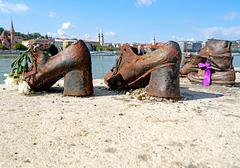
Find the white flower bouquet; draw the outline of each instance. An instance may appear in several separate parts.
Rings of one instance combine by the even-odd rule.
[[[9,74],[5,74],[3,75],[7,78],[4,81],[6,85],[12,88],[17,88],[19,93],[24,94],[28,94],[32,93],[30,86],[28,84],[23,77],[22,73],[23,74],[29,71],[29,66],[31,63],[32,62],[30,54],[30,47],[27,51],[23,52],[20,56],[15,59],[11,65],[11,70]]]

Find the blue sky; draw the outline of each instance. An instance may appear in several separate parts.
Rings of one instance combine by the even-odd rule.
[[[35,0],[0,0],[0,26],[6,29],[10,28],[10,21],[12,16],[14,22],[15,30],[26,33],[39,32],[42,34],[48,34],[54,37],[62,37],[77,38],[95,40],[98,33],[101,29],[104,33],[106,42],[141,42],[145,43],[150,42],[154,35],[157,41],[180,40],[205,40],[209,38],[216,38],[232,40],[240,40],[240,0],[162,0],[73,0],[43,0],[39,1]]]

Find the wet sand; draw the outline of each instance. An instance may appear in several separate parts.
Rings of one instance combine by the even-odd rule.
[[[12,88],[8,88],[4,85],[0,85],[0,168],[7,168],[19,167],[28,168],[59,167],[85,167],[89,168],[104,167],[129,167],[133,168],[146,167],[185,167],[189,168],[222,167],[235,168],[240,167],[240,76],[238,72],[237,83],[235,87],[214,86],[208,87],[192,84],[185,79],[181,79],[181,93],[183,99],[174,103],[167,101],[141,101],[122,92],[108,90],[103,83],[102,79],[94,80],[95,95],[87,98],[67,97],[62,97],[62,81],[58,82],[49,92],[43,92],[28,96],[21,95]]]

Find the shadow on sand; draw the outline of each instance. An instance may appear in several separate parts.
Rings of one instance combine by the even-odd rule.
[[[110,90],[107,88],[103,86],[94,86],[94,95],[92,96],[107,96],[120,95],[124,95],[126,91],[122,91]],[[48,94],[63,93],[64,89],[63,87],[51,87],[47,92]]]
[[[216,98],[224,96],[223,94],[211,93],[204,92],[200,91],[193,91],[188,89],[190,88],[186,87],[181,87],[181,95],[182,97],[187,99],[188,100],[192,100],[205,99]]]
[[[236,82],[234,85],[234,87],[240,87],[240,82]]]
[[[210,93],[199,91],[193,91],[191,90],[187,87],[181,87],[181,97],[185,98],[186,99],[185,101],[191,100],[206,99],[212,98],[216,98],[224,96],[223,94]],[[126,91],[122,91],[110,90],[107,88],[103,86],[94,86],[94,93],[93,97],[106,96],[123,95],[125,95]],[[51,87],[47,92],[47,94],[62,94],[64,89],[63,87]],[[38,94],[33,94],[36,96],[44,94],[42,93],[36,93]]]

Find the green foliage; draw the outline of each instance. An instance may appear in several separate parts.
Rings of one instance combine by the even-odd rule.
[[[44,36],[43,36],[39,33],[30,33],[26,34],[19,32],[15,32],[15,35],[23,38],[23,40],[28,40],[40,38],[44,38]],[[4,28],[2,27],[0,27],[0,36],[1,34],[4,30]],[[6,31],[6,35],[9,36],[10,36],[10,32],[8,31]],[[47,39],[50,38],[46,35],[45,34],[45,38]]]
[[[0,41],[0,50],[7,50],[9,49],[4,46],[3,45]]]
[[[24,40],[29,40],[33,39],[33,35],[31,34],[27,34],[26,36],[25,34]]]
[[[49,39],[48,35],[46,34],[44,38],[47,39]]]
[[[0,44],[0,49],[4,49],[4,48],[1,42]]]
[[[99,51],[116,51],[117,49],[112,46],[102,46],[99,44],[95,45],[93,45],[94,50]]]
[[[25,40],[28,40],[40,38],[44,38],[44,36],[43,36],[39,33],[29,33],[31,34],[27,33],[29,34],[24,34],[20,32],[15,32],[15,35],[18,36],[22,37],[24,41]],[[10,32],[5,32],[8,33]]]
[[[109,51],[114,51],[114,48],[111,46],[109,46],[104,48],[106,49],[104,50]]]
[[[34,39],[41,38],[42,38],[41,34],[39,33],[34,33],[32,34]]]
[[[28,72],[29,70],[29,66],[32,62],[30,54],[30,49],[26,50],[28,51],[25,51],[18,57],[13,61],[11,65],[11,69],[10,76],[17,77],[24,72]]]
[[[15,32],[15,35],[23,38],[23,40],[28,40],[40,38],[44,38],[48,39],[49,37],[47,35],[43,36],[39,33],[30,33],[26,34],[19,32]],[[4,28],[2,27],[0,27],[0,36],[1,34],[4,30]],[[8,31],[6,31],[6,35],[9,36],[10,36],[10,32]]]
[[[103,46],[102,46],[99,44],[98,44],[94,46],[95,50],[98,51],[103,51],[104,50]]]
[[[17,43],[14,45],[14,49],[19,50],[27,50],[28,48],[22,44],[21,43]]]
[[[0,27],[0,36],[4,30],[4,28]]]
[[[23,36],[23,34],[19,32],[15,32],[15,35],[18,36]]]

